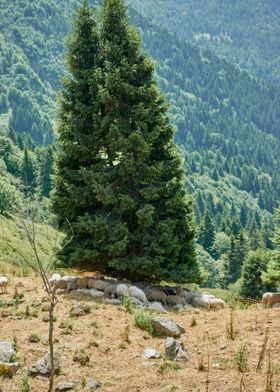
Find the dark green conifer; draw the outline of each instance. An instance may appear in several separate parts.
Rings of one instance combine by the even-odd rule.
[[[266,272],[269,262],[270,258],[270,254],[267,250],[259,249],[258,250],[249,252],[246,258],[242,269],[241,282],[240,294],[245,297],[254,298],[261,298],[262,294],[270,287],[264,283],[262,277],[264,272]]]
[[[242,267],[246,256],[248,252],[248,242],[246,237],[245,236],[243,231],[240,231],[240,232],[236,238],[232,237],[231,240],[231,248],[228,256],[229,262],[228,266],[229,268],[229,283],[233,283],[235,282],[240,278],[241,274]]]
[[[26,146],[24,149],[24,153],[21,170],[21,176],[24,186],[24,190],[26,194],[31,193],[35,190],[36,186],[36,171],[35,164],[32,158],[30,153],[27,148]]]
[[[60,137],[62,148],[58,162],[54,208],[59,217],[60,225],[65,228],[63,221],[66,216],[72,224],[75,238],[65,249],[64,258],[71,263],[90,263],[94,268],[100,263],[104,269],[131,277],[152,279],[169,278],[179,281],[199,281],[199,273],[195,255],[193,211],[192,201],[185,193],[185,180],[181,157],[173,142],[174,130],[169,123],[166,104],[156,85],[153,61],[142,51],[140,37],[129,24],[123,0],[105,0],[100,23],[100,51],[97,34],[86,33],[82,44],[80,31],[84,25],[81,14],[88,8],[83,7],[76,22],[75,43],[69,47],[70,71],[76,82],[76,89],[72,93],[73,102],[69,101],[69,89],[64,90],[64,102],[62,106]],[[95,39],[95,53],[99,55],[87,64],[91,87],[85,86],[84,91],[89,98],[87,107],[88,121],[81,104],[84,94],[79,99],[76,92],[80,90],[79,75],[72,72],[82,68],[73,54],[78,43],[80,50],[87,44],[86,36],[91,43]],[[92,24],[89,14],[86,19],[88,25]],[[94,25],[89,31],[95,31]]]
[[[213,246],[215,239],[215,227],[214,222],[209,210],[207,209],[206,208],[200,228],[199,239],[199,243],[203,246],[206,251],[212,255],[213,253]]]

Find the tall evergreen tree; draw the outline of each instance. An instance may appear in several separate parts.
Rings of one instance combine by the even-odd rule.
[[[95,191],[84,176],[84,168],[96,171],[96,165],[101,162],[100,152],[102,140],[98,139],[99,135],[93,121],[94,112],[97,110],[92,98],[94,93],[91,86],[91,79],[93,70],[96,65],[99,52],[99,37],[94,20],[87,1],[84,1],[83,6],[78,10],[73,23],[74,30],[68,37],[67,43],[68,51],[66,59],[66,64],[70,76],[63,78],[63,89],[60,99],[60,119],[58,131],[59,135],[60,149],[57,155],[54,183],[54,191],[52,196],[53,210],[56,214],[59,227],[70,235],[70,228],[67,224],[67,218],[71,223],[75,235],[72,241],[64,250],[60,257],[65,260],[69,257],[69,261],[73,263],[83,256],[79,254],[81,244],[85,251],[91,246],[93,234],[80,227],[88,227],[84,221],[96,210],[98,204]],[[95,256],[93,254],[88,256],[89,260]]]
[[[41,151],[42,155],[43,155],[40,163],[39,182],[41,196],[48,197],[49,197],[51,189],[52,189],[51,176],[53,173],[53,166],[54,158],[53,149],[52,147],[48,147],[45,149]]]
[[[270,257],[270,252],[262,249],[259,249],[255,251],[250,251],[245,259],[242,270],[241,281],[240,294],[243,296],[253,298],[260,298],[265,291],[270,288],[268,285],[263,282],[262,275],[266,270],[269,263]]]
[[[276,234],[275,242],[276,246],[276,250],[273,253],[267,269],[267,273],[265,274],[264,275],[264,281],[269,284],[271,285],[274,290],[280,290],[280,228],[278,227]],[[280,208],[276,209],[276,213],[279,223],[280,221]]]
[[[192,201],[185,193],[185,180],[181,158],[174,144],[174,129],[169,123],[166,103],[156,84],[153,61],[142,51],[140,37],[129,24],[123,0],[105,0],[100,23],[100,46],[98,51],[98,34],[92,35],[95,30],[86,5],[82,8],[76,21],[73,45],[69,47],[70,71],[75,80],[75,91],[71,90],[73,99],[69,101],[69,80],[64,91],[61,117],[60,138],[62,149],[58,163],[54,208],[62,228],[67,232],[62,220],[67,216],[74,229],[74,239],[64,250],[62,257],[73,263],[89,263],[95,268],[99,261],[105,269],[134,278],[147,278],[151,279],[170,278],[179,281],[199,281],[199,273],[195,253],[193,210]],[[81,82],[74,72],[82,67],[73,54],[77,50],[86,51],[86,45],[92,45],[93,39],[96,58],[87,64],[87,74],[90,79],[90,88],[86,85],[85,92],[89,98],[87,122],[81,101],[85,95],[77,96]],[[90,28],[81,35],[85,21]],[[86,21],[82,17],[86,11]]]
[[[208,253],[212,254],[214,253],[213,249],[213,245],[215,240],[215,225],[209,210],[207,209],[206,208],[203,218],[202,223],[200,227],[199,240],[199,242],[204,248]]]
[[[34,191],[36,186],[36,170],[35,165],[29,151],[28,150],[26,146],[24,149],[24,153],[21,170],[21,177],[24,185],[24,189],[25,193],[29,193]]]
[[[231,240],[231,248],[228,256],[229,260],[229,265],[228,263],[229,271],[229,283],[233,283],[235,282],[240,278],[243,264],[246,256],[248,252],[248,242],[246,237],[245,236],[243,231],[240,231],[239,236],[238,234],[237,238],[232,237]]]

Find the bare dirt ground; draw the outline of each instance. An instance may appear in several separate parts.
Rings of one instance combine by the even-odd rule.
[[[171,312],[164,316],[170,318],[186,329],[180,339],[191,354],[191,360],[180,365],[180,369],[168,369],[164,355],[164,339],[151,337],[148,333],[137,328],[134,324],[133,315],[126,313],[123,308],[89,302],[91,313],[79,318],[70,319],[69,314],[71,306],[75,301],[60,295],[56,311],[55,333],[56,349],[60,356],[61,372],[54,384],[64,381],[77,383],[76,391],[87,391],[85,384],[89,378],[97,379],[102,383],[101,391],[143,392],[158,391],[168,392],[175,391],[200,392],[276,392],[280,391],[280,309],[262,309],[259,304],[246,310],[235,310],[233,327],[237,334],[235,340],[230,340],[227,335],[230,316],[230,308],[215,312],[201,311],[197,315],[191,312],[177,313]],[[38,316],[25,318],[26,306],[30,306],[28,311],[33,312],[32,301],[41,299],[45,294],[39,278],[13,278],[7,295],[0,295],[0,301],[12,299],[16,283],[21,281],[25,287],[17,289],[24,294],[25,302],[17,307],[0,307],[0,341],[16,340],[17,350],[16,354],[22,367],[12,379],[0,379],[0,386],[4,392],[19,391],[23,374],[29,366],[43,356],[47,351],[48,323],[41,321],[45,312],[38,308]],[[261,370],[256,373],[256,368],[267,328],[269,328],[269,342]],[[30,378],[31,392],[47,391],[48,383],[46,379]],[[162,358],[157,360],[142,360],[143,350],[149,347],[157,348],[162,354]],[[73,360],[75,349],[84,349],[90,360],[88,364],[83,366]],[[244,374],[238,370],[238,357],[243,350],[248,353],[247,367],[244,365]],[[269,351],[273,374],[272,389],[267,389],[269,375],[268,368]],[[67,321],[73,330],[66,336],[59,327],[62,321]],[[37,343],[29,343],[28,338],[33,333],[38,335],[42,339]],[[8,314],[22,314],[23,318],[15,321],[4,316]],[[198,370],[198,357],[203,358],[204,370]]]

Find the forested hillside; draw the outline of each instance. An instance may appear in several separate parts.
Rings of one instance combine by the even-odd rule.
[[[280,9],[278,0],[269,0],[265,1],[255,0],[248,1],[240,0],[231,1],[227,0],[140,0],[129,0],[129,4],[148,17],[177,34],[181,38],[191,41],[209,49],[248,70],[257,76],[273,84],[280,84],[279,47],[279,27]]]
[[[280,93],[278,88],[266,85],[235,66],[208,51],[178,39],[175,35],[149,21],[132,9],[130,13],[132,22],[140,28],[146,50],[154,57],[158,64],[157,71],[161,87],[171,105],[171,119],[177,127],[176,139],[184,155],[189,190],[195,194],[199,241],[216,259],[222,255],[221,242],[223,238],[227,251],[230,246],[229,239],[232,234],[237,238],[243,228],[249,235],[249,248],[270,247],[274,228],[273,210],[280,197]],[[7,132],[9,127],[16,131],[16,139],[21,138],[21,147],[15,147],[21,160],[24,156],[24,143],[31,149],[30,154],[36,162],[35,177],[32,187],[42,195],[40,171],[41,154],[36,145],[52,143],[55,130],[57,92],[60,88],[59,77],[64,74],[63,58],[64,50],[64,38],[70,26],[70,17],[74,9],[81,2],[74,0],[59,2],[43,0],[31,2],[27,0],[7,0],[0,4],[1,53],[0,58],[0,121],[2,133]],[[23,185],[26,177],[19,172],[13,173],[8,167],[2,152],[1,154],[6,166],[3,176],[13,184],[16,178],[21,178]],[[160,1],[152,1],[147,9],[155,12]],[[176,28],[181,22],[171,18],[169,28]],[[204,237],[205,228],[213,233],[210,239]],[[171,2],[167,1],[162,9],[167,11]],[[45,178],[48,185],[51,168]],[[183,24],[190,24],[188,17]],[[221,240],[215,244],[215,236]],[[268,45],[272,51],[274,45]],[[214,252],[214,246],[220,248]],[[48,188],[44,196],[50,192]],[[52,158],[47,155],[50,163]]]

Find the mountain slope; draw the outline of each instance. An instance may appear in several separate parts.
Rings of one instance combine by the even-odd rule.
[[[144,15],[149,17],[154,21],[174,32],[181,38],[186,39],[212,50],[217,54],[234,62],[261,78],[273,84],[280,84],[280,47],[279,40],[280,26],[279,22],[280,14],[279,2],[275,0],[260,1],[256,0],[245,1],[241,0],[230,1],[226,0],[141,0],[128,0],[130,4]]]
[[[198,200],[196,212],[199,220],[207,206],[215,218],[218,230],[228,224],[226,216],[230,214],[239,220],[242,208],[246,216],[242,224],[246,228],[252,216],[256,216],[259,226],[266,225],[272,226],[272,213],[276,202],[280,197],[280,96],[279,89],[264,84],[238,68],[219,58],[210,52],[180,40],[176,36],[161,28],[131,10],[130,14],[133,23],[140,28],[146,49],[157,61],[159,82],[171,105],[171,119],[177,127],[177,141],[185,155],[189,190],[194,191],[202,203]],[[0,4],[1,15],[0,22],[3,46],[1,52],[0,72],[2,91],[2,105],[0,123],[7,124],[9,116],[11,125],[19,132],[32,135],[36,142],[46,144],[52,141],[52,127],[55,123],[56,107],[56,93],[59,88],[59,76],[64,74],[63,61],[63,40],[70,26],[69,17],[79,1],[69,0],[62,3],[53,1],[41,0],[31,3],[26,0],[6,0]]]

